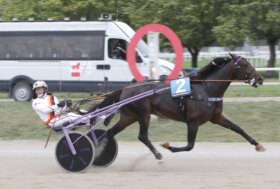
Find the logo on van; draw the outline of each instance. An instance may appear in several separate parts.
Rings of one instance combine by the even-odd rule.
[[[79,62],[75,64],[71,64],[71,77],[80,77],[80,65],[81,65]]]

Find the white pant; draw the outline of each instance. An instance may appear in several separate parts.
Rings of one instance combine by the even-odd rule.
[[[72,112],[69,112],[69,113],[62,115],[59,116],[51,120],[49,124],[47,124],[51,127],[55,127],[63,125],[63,123],[69,122],[70,123],[77,119],[81,117],[83,115],[76,114]]]

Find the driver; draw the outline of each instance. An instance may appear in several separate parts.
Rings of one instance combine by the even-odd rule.
[[[121,59],[126,60],[126,45],[124,41],[121,40],[116,44],[117,58]]]
[[[58,99],[50,93],[47,93],[48,89],[48,87],[45,81],[36,81],[33,85],[33,97],[32,108],[47,127],[52,128],[55,130],[60,130],[62,126],[65,126],[69,124],[79,117],[81,117],[81,115],[70,112],[66,113],[66,112],[68,108],[66,108],[72,105],[72,104],[71,100],[58,101]]]

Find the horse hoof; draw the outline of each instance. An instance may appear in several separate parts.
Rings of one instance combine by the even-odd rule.
[[[265,150],[265,149],[261,144],[257,144],[259,145],[256,145],[255,150],[256,148],[256,151],[260,152],[264,152]]]
[[[162,155],[160,153],[156,153],[155,155],[156,159],[161,160],[162,159]]]
[[[166,143],[161,144],[162,147],[168,149],[169,145],[169,142],[164,142]]]

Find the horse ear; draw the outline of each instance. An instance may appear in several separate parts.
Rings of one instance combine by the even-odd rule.
[[[235,59],[235,55],[230,53],[229,51],[229,55],[230,55],[232,59]]]

